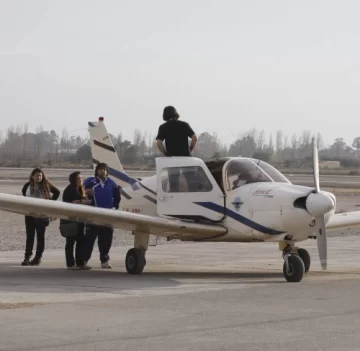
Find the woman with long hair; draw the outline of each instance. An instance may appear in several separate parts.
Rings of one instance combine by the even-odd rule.
[[[40,218],[29,216],[25,216],[26,236],[26,242],[25,257],[22,263],[23,266],[34,265],[39,265],[45,248],[45,231],[50,222],[50,218]],[[30,175],[29,181],[24,184],[22,191],[23,196],[25,196],[50,200],[57,200],[61,192],[48,180],[43,171],[39,168],[34,168]],[[36,253],[34,259],[30,261],[34,245],[35,233],[37,238],[37,244]]]
[[[60,232],[66,239],[65,251],[66,263],[68,269],[75,270],[81,269],[86,270],[91,269],[91,267],[85,264],[84,255],[84,223],[80,222],[73,222],[61,219],[60,222]],[[69,175],[69,184],[65,189],[63,193],[63,201],[77,204],[90,205],[92,201],[87,199],[86,191],[84,185],[84,181],[80,171],[75,171]],[[74,247],[76,243],[75,252],[75,258],[74,255]]]

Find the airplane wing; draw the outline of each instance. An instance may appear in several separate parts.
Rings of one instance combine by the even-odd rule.
[[[345,228],[360,227],[360,211],[354,211],[352,212],[338,213],[332,216],[326,226],[327,229],[338,229]]]
[[[228,231],[223,226],[208,224],[200,224],[174,219],[169,219],[133,213],[111,209],[96,208],[91,206],[55,201],[25,197],[20,195],[16,195],[0,193],[0,210],[13,213],[38,217],[49,217],[80,221],[94,224],[103,225],[126,230],[134,230],[148,233],[159,236],[173,236],[184,240],[188,237],[194,240],[199,240],[219,236],[224,234]]]

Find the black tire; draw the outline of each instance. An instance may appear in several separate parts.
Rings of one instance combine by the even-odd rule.
[[[125,262],[126,269],[129,274],[140,274],[142,273],[145,266],[146,265],[145,254],[143,250],[139,249],[131,248],[133,249],[128,250],[126,257]]]
[[[283,268],[283,272],[285,279],[289,282],[300,282],[302,279],[305,272],[305,269],[304,264],[300,256],[296,255],[292,255],[288,257],[289,267],[289,272],[287,271],[286,262],[285,260],[284,263]]]
[[[297,252],[300,257],[302,260],[304,264],[305,269],[305,273],[307,273],[309,271],[311,264],[311,259],[310,255],[306,249],[300,248]]]

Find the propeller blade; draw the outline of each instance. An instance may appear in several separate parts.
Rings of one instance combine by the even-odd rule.
[[[324,216],[320,216],[316,218],[316,231],[318,251],[321,265],[323,270],[327,270],[327,235],[325,225],[325,221]]]
[[[321,265],[322,269],[325,270],[327,269],[327,236],[325,224],[325,219],[323,215],[322,215],[315,218],[316,224],[316,231],[318,251]],[[315,137],[312,138],[313,146],[313,165],[314,177],[315,187],[316,193],[320,193],[319,167],[319,163],[318,152],[317,142]]]
[[[319,164],[318,153],[317,142],[315,137],[313,137],[313,163],[314,179],[316,191],[318,194],[320,191],[319,170]]]

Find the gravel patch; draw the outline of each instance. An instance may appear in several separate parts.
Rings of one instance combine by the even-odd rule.
[[[0,211],[0,251],[5,251],[24,250],[26,237],[24,216]],[[47,228],[45,236],[45,243],[46,249],[55,249],[64,248],[65,240],[61,235],[58,228],[59,224],[58,220],[50,223],[50,224]],[[129,232],[116,229],[114,232],[113,246],[124,246],[133,245],[133,235]],[[156,243],[159,245],[174,243],[176,241],[167,241],[166,238],[159,238]],[[156,238],[151,235],[150,245],[154,245],[156,242]]]
[[[35,307],[43,305],[42,303],[0,303],[0,310],[11,309],[28,308]]]

